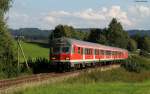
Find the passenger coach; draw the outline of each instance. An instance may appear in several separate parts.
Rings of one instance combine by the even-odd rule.
[[[113,61],[124,60],[128,58],[128,52],[127,50],[115,47],[107,46],[99,44],[88,42],[83,41],[74,39],[66,38],[58,38],[54,40],[53,39],[52,44],[53,44],[51,48],[50,55],[50,59],[53,63],[58,65],[60,67],[68,67],[66,68],[73,67],[84,67],[90,65],[101,64],[102,62],[109,61]]]

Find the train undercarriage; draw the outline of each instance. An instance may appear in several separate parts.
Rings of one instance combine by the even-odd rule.
[[[72,66],[70,62],[53,62],[52,64],[54,69],[59,72],[65,72],[77,70],[80,70],[88,68],[100,67],[105,66],[117,64],[122,64],[126,62],[126,60],[116,60],[112,61],[106,61],[96,62],[84,63],[86,62],[77,63]]]

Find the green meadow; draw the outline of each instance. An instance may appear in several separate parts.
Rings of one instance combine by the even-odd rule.
[[[35,42],[23,42],[21,41],[20,43],[24,52],[25,55],[28,60],[29,58],[34,60],[35,59],[39,57],[41,58],[45,58],[48,59],[49,57],[49,48],[48,44]],[[20,60],[22,63],[24,60],[21,50],[19,50],[19,54]]]
[[[99,79],[95,79],[95,72],[94,71],[90,73],[85,72],[80,75],[76,77],[67,79],[61,82],[58,82],[45,85],[45,84],[36,87],[32,87],[22,90],[18,91],[12,94],[150,94],[150,80],[142,77],[141,80],[139,77],[143,75],[139,73],[140,76],[136,78],[136,77],[138,74],[134,73],[130,73],[126,71],[124,75],[128,77],[123,78],[125,77],[120,77],[124,74],[122,73],[126,70],[119,69],[115,69],[115,70],[104,72],[102,72],[99,74],[96,73],[99,77]],[[132,77],[133,74],[133,79]],[[115,79],[114,81],[112,80]],[[103,76],[105,77],[102,77]],[[133,81],[134,80],[136,81]]]

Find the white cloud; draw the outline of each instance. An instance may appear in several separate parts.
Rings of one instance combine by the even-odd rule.
[[[93,10],[94,9],[89,8],[89,9],[79,12],[77,12],[73,13],[73,16],[81,18],[87,20],[105,20],[105,16],[100,13],[96,13],[98,12]]]
[[[139,6],[133,6],[129,8],[129,12],[135,16],[136,17],[146,17],[150,16],[150,7],[145,6],[141,5]]]
[[[65,21],[67,25],[67,23],[73,23],[71,22],[73,18],[74,19],[78,20],[79,23],[81,20],[85,22],[85,24],[90,23],[91,23],[92,26],[94,22],[97,24],[97,27],[100,23],[105,23],[109,21],[114,17],[118,19],[123,25],[129,26],[133,25],[133,24],[128,17],[126,12],[122,10],[121,10],[120,6],[112,6],[111,8],[103,7],[97,10],[95,8],[95,10],[91,8],[81,11],[74,12],[60,11],[53,11],[49,13],[48,14],[44,19],[47,19],[47,21],[51,22],[49,23],[53,22],[57,22],[59,25],[58,21],[54,21],[57,20],[61,21],[59,22],[61,23]],[[69,21],[68,19],[69,17]],[[98,23],[99,21],[99,24]]]
[[[11,12],[7,15],[9,15],[9,22],[10,26],[15,27],[19,27],[17,28],[24,27],[32,27],[47,28],[54,28],[56,25],[61,24],[65,24],[72,25],[75,27],[100,27],[102,28],[108,26],[108,24],[113,17],[117,18],[123,25],[123,26],[128,27],[132,27],[130,26],[134,25],[134,22],[132,22],[131,18],[129,18],[126,11],[122,10],[120,6],[114,6],[110,7],[102,7],[98,9],[94,9],[90,8],[80,11],[68,12],[70,11],[51,11],[48,13],[39,13],[39,15],[27,14],[14,12]],[[147,11],[146,7],[141,9]]]
[[[49,22],[52,23],[53,23],[57,20],[55,18],[51,16],[48,16],[44,18],[44,20]]]
[[[58,17],[65,16],[69,16],[71,14],[69,12],[63,11],[52,11],[51,13],[50,11],[48,15],[51,16]]]
[[[107,16],[111,18],[115,17],[116,18],[120,20],[124,25],[130,26],[134,24],[135,23],[131,22],[127,15],[127,12],[121,10],[120,6],[112,6],[107,15],[107,12],[106,15]]]

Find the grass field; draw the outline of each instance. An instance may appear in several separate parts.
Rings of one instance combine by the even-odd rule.
[[[62,83],[57,83],[50,85],[46,85],[34,88],[27,89],[23,91],[17,92],[14,94],[150,94],[150,81],[146,82],[140,83],[132,83],[134,84],[128,83],[117,82],[115,83],[103,83],[105,82],[99,83],[92,83],[84,84],[76,83],[72,84]]]
[[[26,58],[29,58],[34,59],[38,57],[44,58],[48,59],[49,57],[49,48],[47,44],[41,43],[31,42],[33,43],[29,42],[31,43],[27,42],[29,43],[25,42],[21,42],[22,47],[24,51]],[[21,50],[20,52],[20,61],[24,61],[23,57],[21,53]]]
[[[123,75],[123,71],[119,69],[116,69],[122,71],[120,74],[120,72],[116,72],[116,70],[112,72],[111,71],[103,72],[104,77],[100,78],[102,80],[95,80],[93,76],[94,76],[93,74],[89,73],[89,75],[80,75],[74,78],[72,78],[65,80],[61,82],[58,82],[45,85],[40,85],[42,86],[28,88],[24,90],[19,91],[13,94],[150,94],[150,79],[142,81],[133,82],[129,82],[131,81],[132,78],[131,78],[127,79],[130,80],[128,83],[128,81],[126,82],[123,80],[118,79],[118,82],[117,80],[113,81],[113,79],[115,79],[119,78]],[[130,73],[133,74],[134,74],[133,77],[135,80],[134,76],[139,74]],[[128,77],[130,76],[132,77],[132,75],[128,75]],[[107,76],[107,80],[103,80],[106,78]],[[91,77],[90,79],[91,75],[93,75],[92,78]],[[141,76],[143,75],[141,74],[140,74]],[[123,76],[121,79],[123,78],[124,80]],[[130,74],[129,72],[128,74]],[[125,74],[126,76],[126,73]],[[112,76],[114,77],[111,77]]]

